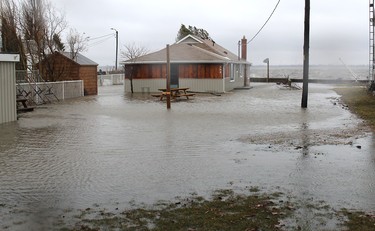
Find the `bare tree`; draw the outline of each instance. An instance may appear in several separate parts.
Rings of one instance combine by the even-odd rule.
[[[40,65],[40,61],[43,59],[45,40],[46,22],[43,16],[45,11],[45,7],[42,0],[26,0],[21,3],[20,16],[20,33],[22,34],[27,55],[29,64],[29,68],[32,69],[38,64]]]
[[[19,20],[17,15],[19,11],[17,4],[12,0],[4,1],[6,0],[0,0],[0,16],[1,36],[0,40],[2,40],[2,44],[0,44],[0,47],[2,47],[2,51],[10,53],[20,53],[20,63],[16,65],[18,69],[26,69],[26,59],[23,50],[25,49],[22,45],[22,41],[21,37],[18,32]]]
[[[57,60],[48,58],[48,56],[56,51],[64,51],[64,46],[61,40],[61,36],[63,32],[67,27],[67,23],[65,19],[65,15],[56,13],[57,11],[50,2],[44,2],[44,17],[45,25],[43,42],[42,55],[43,63],[40,59],[39,62],[44,64],[44,70],[46,71],[46,75],[48,75],[48,79],[53,80],[57,78],[62,75],[61,71],[56,71],[55,66]],[[40,71],[42,67],[39,66]]]
[[[64,46],[61,41],[61,36],[63,32],[67,27],[67,22],[64,14],[57,14],[55,9],[51,3],[47,2],[45,4],[45,38],[45,47],[47,51],[47,53],[52,53],[57,50],[58,51],[62,51],[64,50]]]
[[[3,42],[4,50],[10,50],[20,53],[22,62],[25,59],[22,70],[26,68],[32,69],[37,68],[41,70],[42,60],[47,60],[43,63],[47,72],[52,72],[51,65],[47,58],[49,55],[56,51],[60,51],[64,48],[61,42],[61,35],[67,26],[65,16],[55,9],[51,3],[47,0],[21,0],[17,1],[11,0],[0,0],[1,5],[1,19],[3,23],[2,33],[3,31],[3,39],[6,38],[6,42]]]
[[[71,59],[75,59],[78,53],[86,50],[89,37],[85,37],[84,34],[80,34],[76,29],[71,29],[67,37],[67,44],[68,44],[71,56]]]
[[[125,74],[125,78],[129,79],[130,81],[131,88],[131,92],[134,93],[133,88],[133,79],[137,74],[138,68],[136,68],[134,64],[135,64],[138,58],[148,53],[148,49],[143,46],[137,45],[134,43],[130,44],[128,44],[124,46],[124,50],[121,51],[121,55],[124,60],[127,60],[125,61],[132,64],[128,65],[124,65]]]

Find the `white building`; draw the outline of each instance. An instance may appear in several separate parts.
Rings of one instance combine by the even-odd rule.
[[[16,81],[15,64],[21,60],[18,54],[0,54],[0,124],[17,120],[16,96]]]

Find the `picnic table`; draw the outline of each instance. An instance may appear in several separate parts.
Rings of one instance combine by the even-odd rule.
[[[186,99],[190,99],[188,98],[195,95],[194,93],[189,93],[186,91],[190,88],[186,88],[187,87],[183,88],[171,88],[169,93],[168,91],[167,93],[167,89],[159,89],[157,90],[162,91],[158,94],[152,94],[153,97],[159,97],[161,101],[163,98],[169,94],[170,94],[172,99],[175,99],[181,97],[186,97]]]
[[[16,99],[17,107],[17,111],[18,113],[25,112],[33,111],[34,109],[34,107],[29,107],[26,102],[27,102],[27,99],[25,98],[18,98]],[[21,103],[23,107],[21,109],[20,105]]]

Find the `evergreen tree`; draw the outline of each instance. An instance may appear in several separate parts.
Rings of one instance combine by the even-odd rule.
[[[178,41],[187,36],[188,35],[192,34],[192,32],[183,24],[181,24],[181,26],[178,32],[177,36],[176,41]]]
[[[57,51],[65,51],[65,47],[64,43],[62,43],[60,36],[58,34],[54,34],[53,36],[53,40],[55,44]]]
[[[181,26],[177,34],[176,42],[187,36],[188,35],[193,35],[198,37],[202,39],[211,39],[208,32],[205,30],[201,28],[198,28],[194,26],[189,25],[187,28],[184,24],[181,24]]]

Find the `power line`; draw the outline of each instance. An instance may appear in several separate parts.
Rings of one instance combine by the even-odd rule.
[[[98,41],[94,42],[93,43],[88,45],[88,47],[92,47],[103,43],[110,39],[111,39],[111,37],[107,37],[107,38],[102,39]]]
[[[88,48],[101,44],[112,38],[112,36],[115,34],[111,33],[109,34],[108,34],[92,38],[88,38],[87,41],[88,42],[92,42],[92,43],[87,45]],[[96,40],[98,41],[93,41]]]
[[[109,34],[97,37],[93,38],[89,38],[89,41],[103,38],[108,37],[110,37],[114,35],[112,32],[111,34]]]
[[[252,42],[262,30],[271,18],[276,10],[281,0],[278,0],[277,4],[276,5],[271,14],[263,25],[259,30],[248,43]]]

